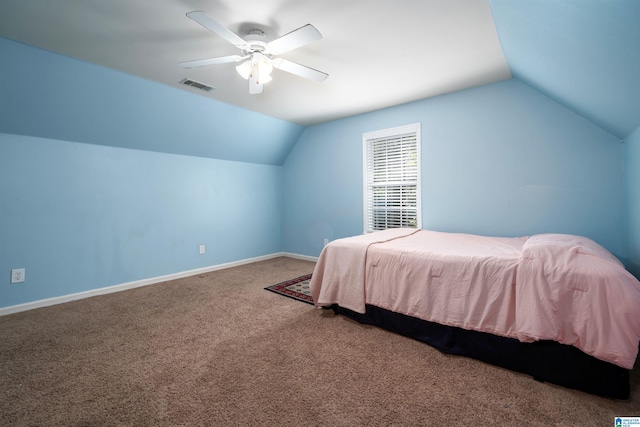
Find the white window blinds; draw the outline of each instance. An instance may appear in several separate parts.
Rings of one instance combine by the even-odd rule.
[[[420,131],[419,123],[401,127],[363,134],[365,182],[364,220],[365,226],[365,233],[390,228],[415,228],[420,227]]]

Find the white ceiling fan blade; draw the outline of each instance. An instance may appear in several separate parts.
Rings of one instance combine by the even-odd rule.
[[[322,38],[322,36],[318,30],[312,24],[307,24],[270,42],[267,44],[269,51],[275,54],[280,54],[300,47]]]
[[[292,62],[282,58],[277,58],[272,61],[272,65],[276,68],[289,73],[308,79],[318,82],[323,82],[328,76],[328,74],[303,65]]]
[[[247,45],[245,41],[237,35],[214,20],[203,11],[192,11],[185,14],[191,19],[198,23],[207,29],[225,39],[237,47],[241,48]]]
[[[249,56],[231,55],[229,56],[219,57],[189,61],[178,63],[183,67],[188,69],[193,68],[220,64],[236,62],[242,61],[244,59],[249,58]]]
[[[250,76],[249,81],[249,93],[252,94],[259,94],[263,93],[263,84],[258,82],[258,80],[256,76]]]

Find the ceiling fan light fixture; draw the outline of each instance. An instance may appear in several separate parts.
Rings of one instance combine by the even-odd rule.
[[[273,69],[273,66],[269,60],[263,56],[261,56],[258,60],[256,65],[257,67],[258,75],[261,80],[265,79],[270,76],[271,73]]]
[[[236,65],[236,69],[239,75],[246,80],[248,80],[252,73],[252,64],[251,60],[248,60],[237,66]]]
[[[269,59],[260,53],[254,53],[250,59],[237,66],[236,69],[240,76],[247,80],[251,77],[255,76],[260,83],[266,83],[272,80],[270,75],[273,69],[273,65]]]

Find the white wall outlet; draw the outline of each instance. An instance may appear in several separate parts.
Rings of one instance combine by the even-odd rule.
[[[25,281],[25,271],[24,267],[19,269],[12,269],[11,272],[11,282],[12,284],[17,283],[21,283]]]
[[[329,243],[329,239],[325,238],[324,241],[324,246],[325,246]]]
[[[206,250],[205,247],[205,245],[200,245],[199,248],[199,254],[204,254]]]

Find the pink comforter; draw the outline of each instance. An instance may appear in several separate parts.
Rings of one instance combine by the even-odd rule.
[[[365,303],[433,322],[515,338],[527,342],[544,339],[572,345],[595,357],[628,369],[632,368],[637,355],[640,338],[640,283],[608,252],[591,240],[582,237],[565,235],[537,235],[530,238],[497,238],[455,233],[445,233],[423,230],[394,229],[335,241],[325,247],[316,265],[310,285],[316,305],[324,306],[336,303],[353,311],[364,313]]]
[[[314,270],[310,284],[313,300],[318,305],[330,305],[336,303],[343,307],[359,313],[365,313],[365,269],[368,249],[372,245],[386,242],[413,234],[420,230],[414,229],[401,229],[391,229],[349,238],[335,240],[324,248]]]

